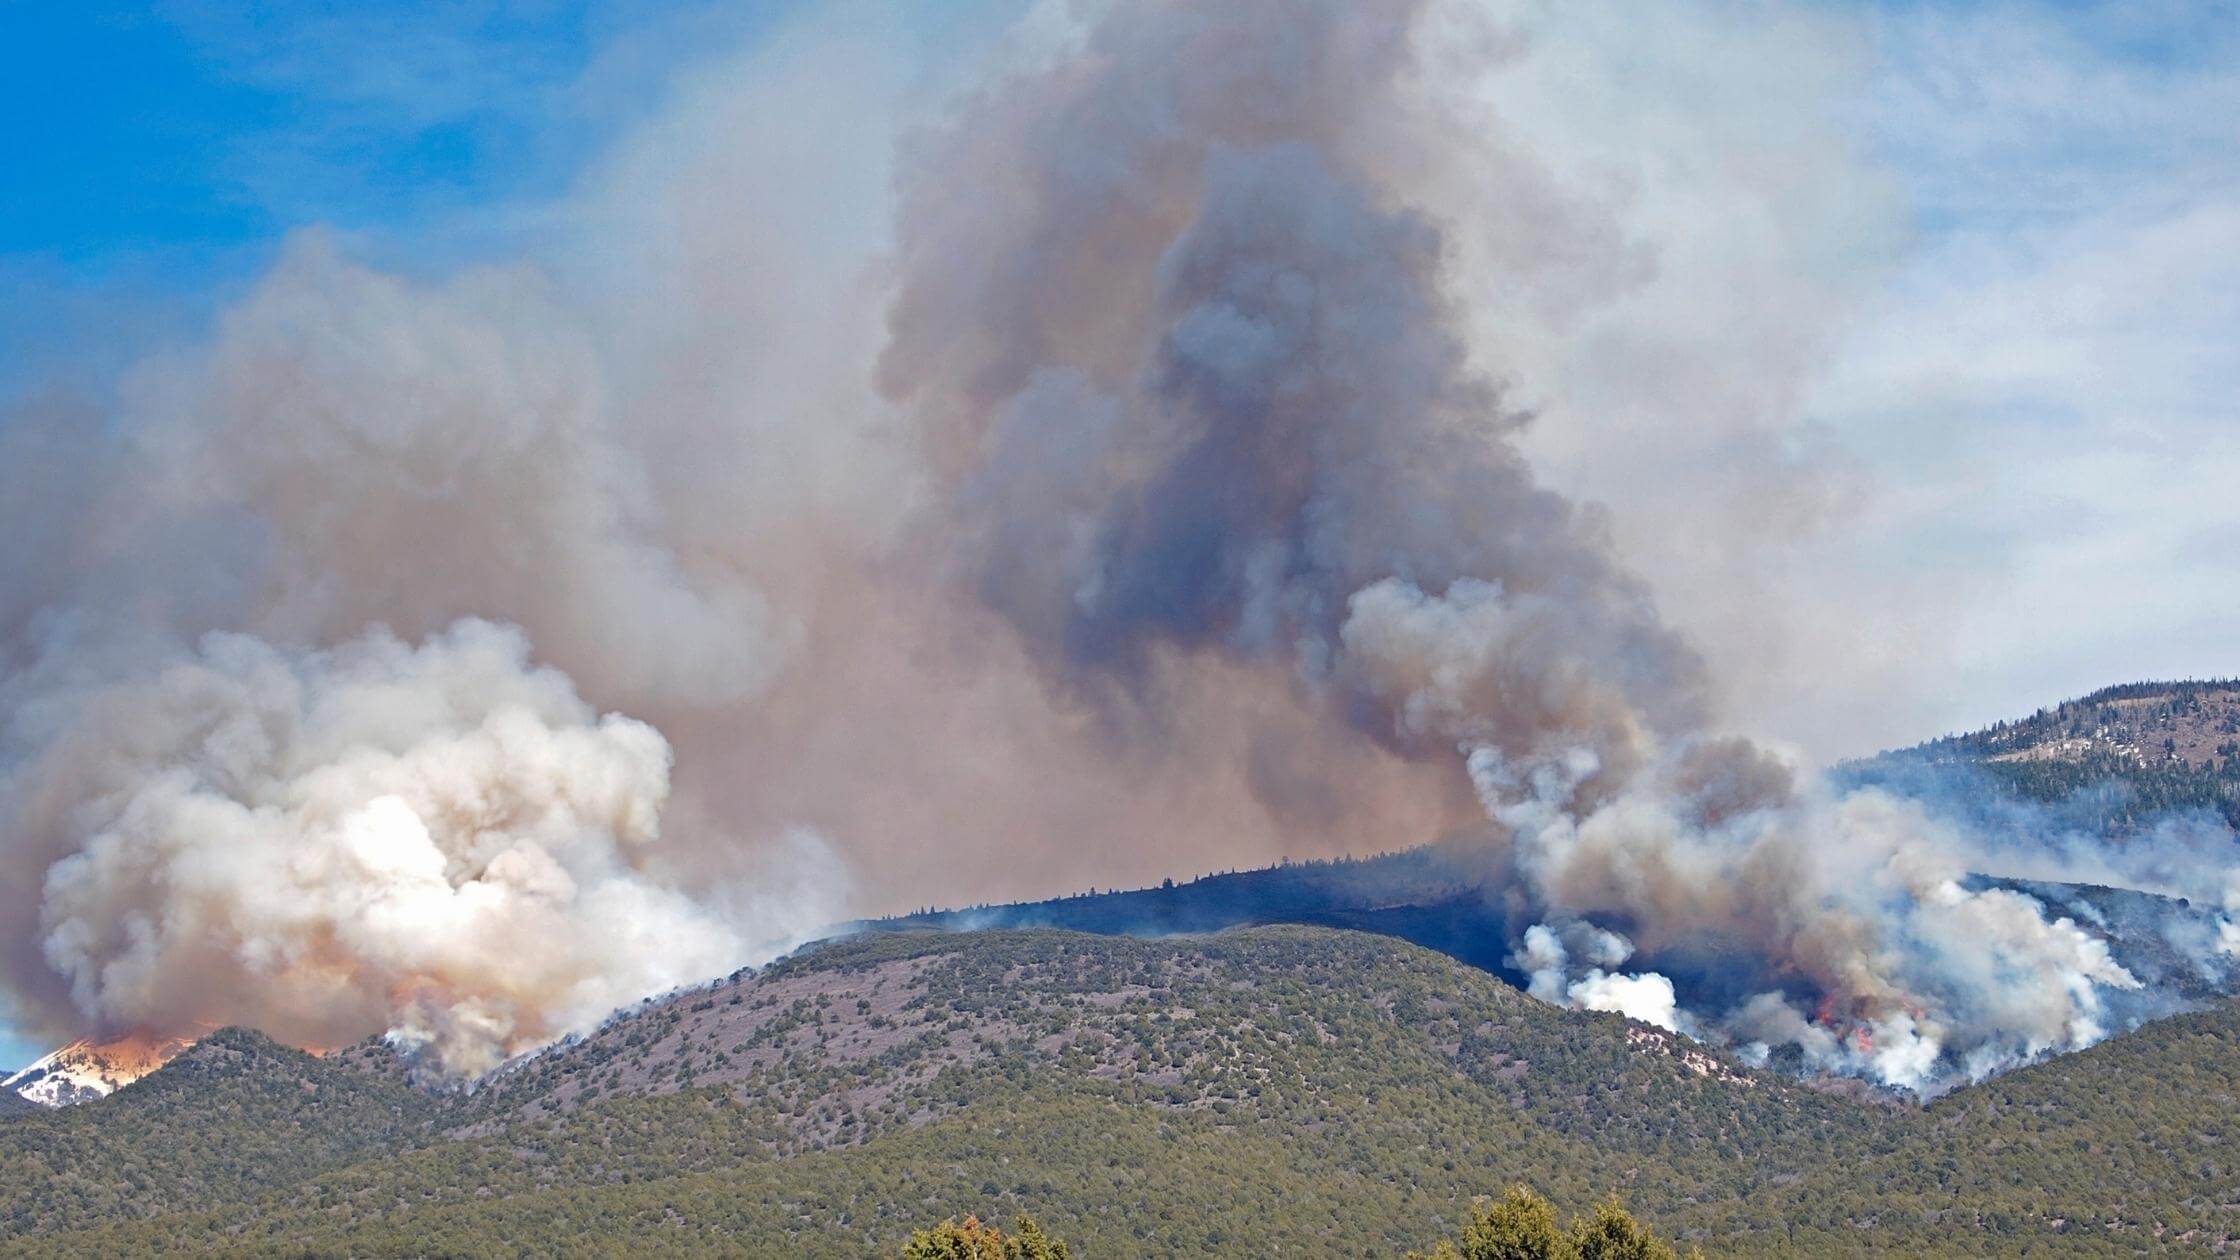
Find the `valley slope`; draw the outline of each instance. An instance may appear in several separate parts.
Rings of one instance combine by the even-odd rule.
[[[1818,1092],[1617,1016],[1556,1010],[1446,956],[1372,934],[1286,926],[1149,940],[1042,931],[858,936],[623,1014],[593,1036],[526,1061],[472,1094],[435,1098],[410,1090],[377,1044],[319,1059],[228,1030],[109,1099],[0,1126],[0,1183],[13,1253],[156,1255],[194,1247],[263,1254],[683,1254],[857,1257],[893,1249],[909,1227],[955,1213],[1033,1211],[1090,1257],[1393,1255],[1451,1232],[1471,1197],[1525,1180],[1572,1207],[1616,1189],[1649,1218],[1722,1254],[2122,1253],[2227,1240],[2237,1179],[2224,1120],[2240,1082],[2240,1023],[2222,1006],[1914,1108]]]

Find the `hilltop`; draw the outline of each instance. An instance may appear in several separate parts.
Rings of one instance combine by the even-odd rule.
[[[1244,927],[1289,924],[1346,928],[1388,936],[1441,953],[1522,989],[1530,982],[1511,957],[1511,944],[1522,927],[1513,918],[1512,879],[1498,851],[1465,843],[1446,843],[1363,859],[1294,863],[1253,871],[1230,872],[1144,889],[1080,894],[1041,901],[919,913],[849,925],[851,931],[872,933],[1046,928],[1150,938]],[[2102,995],[2109,1027],[2124,1028],[2222,998],[2240,988],[2240,974],[2214,952],[2223,906],[2130,889],[2040,880],[1976,876],[1971,886],[1998,885],[2026,894],[2107,947],[2111,956],[2144,985]],[[1649,960],[1689,993],[1716,969],[1718,960],[1677,955]],[[1854,1078],[1819,1078],[1810,1083],[1825,1089],[1873,1090]]]
[[[1235,927],[1284,924],[1354,929],[1395,937],[1440,952],[1523,987],[1527,978],[1507,961],[1514,934],[1502,890],[1510,882],[1503,855],[1496,849],[1467,842],[1447,842],[1368,857],[1285,863],[1261,869],[1223,872],[1144,889],[1095,891],[1031,902],[926,911],[846,925],[846,932],[897,932],[1051,928],[1110,935],[1156,936],[1212,932]]]
[[[1722,1056],[1614,1016],[1560,1012],[1441,956],[1363,934],[1281,928],[1154,942],[1047,932],[884,936],[845,941],[619,1017],[595,1035],[526,1062],[470,1095],[431,1100],[376,1158],[333,1171],[273,1173],[202,1210],[116,1226],[114,1205],[45,1201],[55,1186],[14,1178],[9,1220],[34,1222],[54,1252],[160,1250],[218,1242],[283,1251],[450,1252],[479,1237],[505,1250],[602,1250],[600,1229],[651,1217],[670,1222],[663,1245],[758,1239],[747,1254],[859,1256],[942,1214],[1030,1209],[1096,1255],[1239,1255],[1246,1239],[1285,1243],[1289,1255],[1405,1249],[1455,1222],[1473,1194],[1523,1178],[1577,1204],[1645,1172],[1737,1192],[1851,1139],[1851,1104],[1752,1073]],[[118,1182],[194,1161],[185,1132],[139,1122],[131,1106],[147,1088],[192,1089],[169,1067],[110,1099],[64,1113],[79,1126],[57,1134],[40,1116],[0,1133],[0,1148],[71,1140],[78,1169],[109,1159]],[[385,1099],[394,1087],[373,1053],[287,1061],[321,1089]],[[262,1133],[294,1131],[325,1113],[298,1080],[273,1080],[269,1092],[299,1109],[283,1118],[212,1100]],[[1735,1167],[1734,1149],[1764,1152],[1761,1169]],[[1301,1219],[1284,1205],[1319,1200],[1330,1209]],[[114,1122],[130,1141],[95,1142]]]
[[[18,1114],[27,1106],[60,1107],[100,1098],[154,1070],[191,1044],[187,1039],[127,1037],[103,1043],[81,1038],[41,1057],[28,1066],[0,1080],[0,1114]]]
[[[2102,757],[2140,767],[2171,766],[2200,771],[2221,770],[2240,757],[2240,680],[2123,683],[2043,709],[2023,719],[1999,722],[1980,731],[1931,740],[1916,749],[1924,755],[2005,763],[2078,762]]]
[[[2051,821],[2066,828],[2123,837],[2174,812],[2196,812],[2240,829],[2240,679],[2133,683],[2114,686],[1973,732],[1949,735],[1845,765],[1838,772],[1850,781],[1879,783],[1912,794],[1960,802],[1979,815],[2002,798],[2043,807]]]

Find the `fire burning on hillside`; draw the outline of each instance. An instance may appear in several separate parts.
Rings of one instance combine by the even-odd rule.
[[[1460,84],[1500,74],[1522,39],[1434,0],[1143,0],[1009,54],[937,109],[899,121],[892,221],[833,242],[819,201],[767,242],[738,207],[800,200],[800,155],[727,150],[731,100],[689,99],[572,205],[580,234],[546,256],[424,280],[376,270],[321,232],[300,236],[198,346],[145,365],[105,425],[129,440],[71,443],[70,417],[30,416],[9,429],[0,490],[28,568],[1,591],[0,928],[8,984],[27,1019],[56,1034],[144,1026],[165,1046],[211,1016],[312,1045],[377,1034],[457,1077],[582,1030],[634,998],[765,958],[866,900],[973,895],[980,881],[1088,881],[1474,836],[1498,848],[1529,931],[1511,943],[1540,995],[1920,1090],[2102,1037],[2108,996],[2141,986],[2097,939],[2022,892],[1968,885],[1972,838],[1895,794],[1831,786],[1783,750],[1730,734],[1715,669],[1663,612],[1596,510],[1551,489],[1526,455],[1531,415],[1459,290],[1461,266],[1490,267],[1550,310],[1635,281],[1643,252],[1543,155],[1504,142]],[[101,1068],[103,1082],[158,1060],[136,1049]]]
[[[192,1039],[136,1033],[99,1041],[84,1038],[64,1046],[0,1081],[0,1087],[28,1100],[47,1106],[63,1106],[100,1098],[155,1071],[194,1043]]]

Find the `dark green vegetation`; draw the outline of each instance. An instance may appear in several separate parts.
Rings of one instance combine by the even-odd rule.
[[[423,1128],[437,1108],[435,1100],[395,1079],[337,1067],[248,1031],[226,1028],[201,1041],[156,1073],[105,1101],[10,1119],[0,1146],[0,1194],[10,1235],[66,1228],[90,1221],[166,1214],[244,1198],[385,1153]]]
[[[2229,1007],[2179,1018],[1916,1109],[1817,1092],[1616,1016],[1557,1011],[1449,958],[1374,935],[1275,927],[1158,942],[1051,932],[867,935],[620,1017],[594,1037],[534,1059],[472,1095],[435,1100],[409,1091],[372,1050],[319,1060],[231,1031],[109,1100],[0,1126],[10,1251],[19,1254],[582,1255],[640,1252],[788,1257],[895,1255],[929,1221],[1029,1212],[1082,1257],[1396,1255],[1463,1235],[1475,1196],[1530,1183],[1575,1215],[1615,1190],[1661,1235],[1722,1255],[2135,1253],[2221,1244],[2240,1232],[2233,1095],[2240,1090],[2240,1017]]]
[[[2122,837],[2175,813],[2197,813],[2240,829],[2240,680],[2122,684],[1969,734],[1952,735],[1845,767],[1843,772],[1855,781],[1882,783],[1910,793],[1960,797],[1976,808],[1995,807],[1999,796],[2045,808],[2052,821],[2069,829]]]

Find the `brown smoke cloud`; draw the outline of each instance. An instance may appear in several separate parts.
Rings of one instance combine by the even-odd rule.
[[[1135,881],[1296,856],[1375,852],[1465,831],[1508,846],[1524,903],[1553,924],[1520,945],[1540,993],[1589,1005],[1652,1002],[1661,1021],[1911,1083],[2097,1037],[2095,991],[2130,977],[2018,894],[1964,891],[1953,838],[1885,796],[1832,797],[1781,755],[1722,735],[1712,672],[1620,556],[1607,515],[1548,489],[1522,453],[1531,427],[1498,362],[1533,336],[1489,337],[1457,293],[1507,266],[1559,315],[1626,287],[1649,261],[1607,209],[1483,116],[1486,183],[1456,187],[1456,80],[1521,57],[1524,41],[1425,0],[1141,3],[1041,8],[990,67],[930,99],[909,88],[908,58],[837,16],[781,33],[750,62],[696,77],[549,217],[565,226],[523,260],[426,279],[379,271],[327,234],[303,234],[203,343],[142,365],[112,418],[49,407],[0,429],[10,525],[36,544],[0,593],[4,965],[24,1018],[56,1033],[167,1033],[239,1019],[317,1045],[384,1032],[465,1074],[584,1026],[623,1000],[749,962],[846,913]],[[1749,991],[1708,1010],[1628,958],[1725,950]],[[1959,960],[1979,940],[1998,941],[1989,972]],[[1463,209],[1498,204],[1487,244]]]

